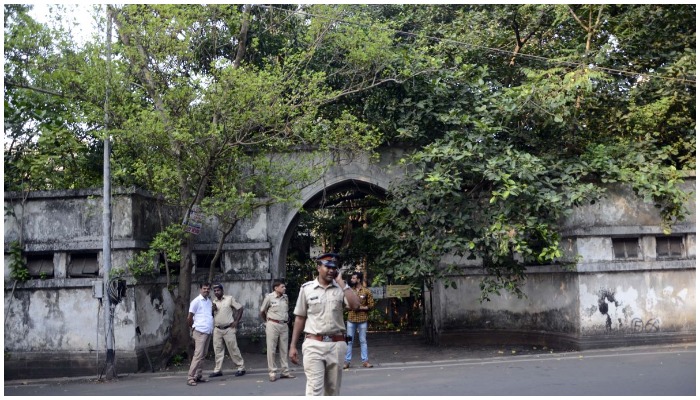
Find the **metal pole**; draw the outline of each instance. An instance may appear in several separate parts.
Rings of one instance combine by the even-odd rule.
[[[111,41],[112,19],[109,5],[106,6],[107,16],[106,57],[106,70],[107,74],[105,99],[104,104],[104,121],[105,127],[104,146],[103,199],[103,278],[104,288],[103,295],[105,323],[106,346],[105,379],[111,379],[116,378],[116,374],[114,366],[115,360],[113,328],[113,314],[114,308],[111,304],[110,294],[111,248],[111,186],[110,163],[110,155],[111,151],[109,129],[109,109],[111,49]]]

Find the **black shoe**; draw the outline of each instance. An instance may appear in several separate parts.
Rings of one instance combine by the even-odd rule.
[[[209,375],[209,377],[219,377],[223,375],[222,372],[218,371],[219,372],[215,372]]]
[[[240,370],[235,373],[235,376],[238,377],[245,375],[246,371],[244,370]]]

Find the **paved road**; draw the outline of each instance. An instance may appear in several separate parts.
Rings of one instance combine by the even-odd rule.
[[[642,347],[549,354],[388,363],[369,369],[351,369],[343,375],[343,395],[448,395],[460,396],[489,395],[511,396],[516,395],[614,395],[641,396],[696,395],[696,350],[694,344],[674,347]],[[229,374],[192,388],[186,385],[186,372],[123,375],[117,381],[99,382],[93,379],[27,381],[23,382],[5,382],[4,396],[82,396],[221,395],[258,396],[303,395],[305,382],[303,371],[297,367],[297,378],[269,382],[264,369],[251,370],[246,376],[236,378]]]

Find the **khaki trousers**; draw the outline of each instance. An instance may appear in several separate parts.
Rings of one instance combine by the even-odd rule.
[[[200,332],[196,330],[192,330],[192,337],[195,343],[195,349],[188,374],[188,380],[193,380],[202,377],[202,365],[208,349],[211,335]]]
[[[347,345],[344,341],[336,342],[323,342],[311,339],[306,339],[303,343],[302,348],[304,371],[307,379],[306,390],[306,396],[340,395],[340,390],[342,378],[343,362],[347,349]]]
[[[267,321],[265,330],[266,334],[267,356],[268,370],[270,376],[276,375],[279,371],[276,367],[276,359],[275,355],[276,351],[279,351],[279,364],[282,374],[289,374],[288,355],[288,348],[289,344],[288,339],[288,332],[289,330],[287,324],[282,324],[270,321]]]
[[[237,345],[236,334],[236,329],[231,328],[221,329],[214,327],[213,344],[215,355],[215,365],[214,372],[221,372],[225,353],[224,344],[228,351],[231,359],[237,367],[238,371],[245,371],[244,361],[241,355],[241,353]]]

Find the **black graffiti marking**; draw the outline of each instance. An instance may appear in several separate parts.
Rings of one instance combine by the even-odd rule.
[[[608,312],[608,303],[614,303],[616,307],[620,305],[620,302],[616,301],[614,295],[616,294],[612,291],[605,289],[601,289],[599,293],[598,308],[602,315],[606,315],[606,330],[611,332],[612,328],[612,320]]]
[[[640,333],[644,331],[643,321],[639,318],[636,318],[632,319],[631,324],[632,332],[636,333]]]
[[[643,320],[639,318],[634,318],[631,322],[631,329],[633,333],[652,333],[660,331],[660,322],[658,318],[654,318],[650,319],[644,324]]]
[[[645,328],[645,332],[649,333],[650,332],[658,332],[660,329],[660,321],[657,319],[651,319],[646,323]]]

